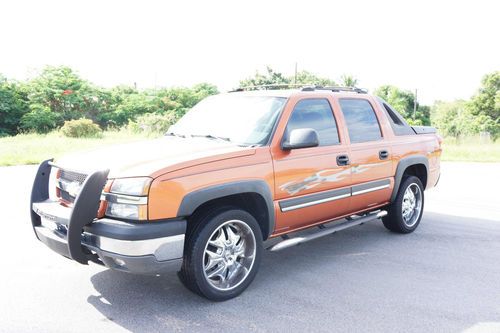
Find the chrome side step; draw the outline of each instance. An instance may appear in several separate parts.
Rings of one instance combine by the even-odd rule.
[[[316,239],[324,236],[332,234],[338,231],[344,230],[348,228],[372,221],[377,220],[387,215],[387,211],[382,210],[375,213],[371,213],[367,215],[353,219],[349,220],[346,222],[330,227],[320,228],[320,231],[306,236],[302,236],[291,238],[286,239],[268,248],[268,250],[273,251],[278,251]]]

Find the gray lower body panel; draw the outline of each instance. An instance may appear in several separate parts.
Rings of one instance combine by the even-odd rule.
[[[111,269],[131,273],[149,275],[161,274],[168,272],[176,272],[180,270],[183,261],[182,257],[175,259],[160,261],[158,261],[154,255],[134,256],[127,256],[101,250],[93,247],[87,246],[88,248],[96,253],[105,266]]]

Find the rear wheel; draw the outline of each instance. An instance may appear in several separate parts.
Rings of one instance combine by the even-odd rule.
[[[391,231],[399,233],[411,233],[417,228],[421,220],[424,206],[424,190],[420,179],[414,176],[410,176],[405,178],[402,182],[395,200],[388,208],[388,215],[383,218],[384,226]]]
[[[188,288],[200,295],[215,301],[223,301],[237,296],[245,290],[255,277],[260,263],[262,251],[262,236],[260,228],[254,217],[247,212],[239,209],[226,208],[216,210],[195,222],[196,226],[186,244],[184,260],[181,272],[181,279]]]

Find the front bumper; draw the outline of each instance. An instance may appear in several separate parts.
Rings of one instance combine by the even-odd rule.
[[[84,264],[90,261],[103,265],[112,269],[141,274],[158,274],[168,271],[178,270],[182,262],[186,221],[181,219],[150,223],[131,223],[108,218],[96,219],[101,193],[107,178],[108,171],[100,171],[90,174],[84,182],[72,208],[63,207],[59,202],[50,199],[48,190],[51,167],[50,159],[40,164],[33,186],[31,201],[31,218],[34,231],[38,239],[54,251],[68,258]]]

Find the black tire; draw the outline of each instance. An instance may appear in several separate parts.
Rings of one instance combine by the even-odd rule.
[[[388,215],[382,219],[385,227],[389,230],[393,232],[405,234],[413,232],[419,225],[423,214],[424,204],[424,189],[420,179],[414,176],[409,176],[404,178],[401,184],[394,202],[387,207]],[[418,187],[421,203],[420,209],[414,212],[410,219],[406,221],[403,215],[405,198],[405,193],[410,186],[416,201],[418,198],[414,191]]]
[[[256,276],[260,264],[262,253],[262,233],[258,223],[252,215],[243,210],[230,207],[223,207],[214,210],[192,222],[195,226],[191,231],[185,245],[183,264],[179,276],[186,287],[192,291],[212,301],[224,301],[240,295],[250,284]],[[226,249],[227,243],[223,243],[224,249],[220,248],[221,255],[217,254],[220,249],[207,243],[211,240],[212,244],[222,237],[226,237],[226,242],[230,242],[227,227],[240,236],[239,240],[232,245],[232,253]],[[209,279],[208,274],[220,268],[236,267],[233,274],[226,268],[225,275],[229,284],[230,277],[236,281],[233,287],[222,285],[222,273]],[[252,243],[252,238],[255,242],[254,248],[247,250],[255,255],[250,265],[251,255],[247,254],[237,257],[234,253],[237,244]],[[223,261],[214,266],[209,273],[204,272],[210,256],[205,252],[209,250],[219,256]],[[245,270],[241,270],[244,265],[250,266]],[[216,286],[217,282],[221,285]]]

